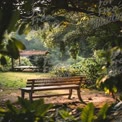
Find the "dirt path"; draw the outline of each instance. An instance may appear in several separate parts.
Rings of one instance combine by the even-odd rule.
[[[111,97],[112,96],[106,95],[105,96],[104,92],[95,90],[83,89],[81,93],[82,99],[87,103],[91,102],[95,104],[94,105],[97,107],[100,107],[106,103],[112,103],[116,101]],[[47,103],[61,104],[64,103],[77,103],[78,106],[82,106],[84,105],[80,103],[77,97],[76,91],[73,91],[72,99],[68,100],[70,99],[67,99],[67,96],[53,97],[48,98],[44,98],[46,104]],[[18,90],[2,90],[1,88],[0,93],[0,106],[3,106],[6,101],[9,100],[12,102],[16,102],[18,98],[18,95],[20,98],[21,94],[20,96],[20,91]],[[63,91],[58,91],[61,92]],[[27,95],[26,97],[28,97]]]

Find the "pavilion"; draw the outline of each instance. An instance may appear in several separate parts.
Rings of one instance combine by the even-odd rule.
[[[46,56],[49,52],[50,51],[46,51],[34,50],[23,50],[19,52],[20,56],[19,55],[19,66],[14,67],[14,59],[12,59],[12,70],[17,70],[30,69],[35,69],[38,67],[34,66],[21,66],[21,58],[20,57],[25,56],[23,57],[36,56]]]

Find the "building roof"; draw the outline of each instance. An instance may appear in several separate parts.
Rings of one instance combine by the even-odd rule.
[[[26,56],[39,55],[45,55],[49,53],[48,51],[44,51],[36,50],[22,50],[24,51],[20,51],[20,56]]]

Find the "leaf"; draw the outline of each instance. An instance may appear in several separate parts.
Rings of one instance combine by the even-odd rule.
[[[115,94],[117,91],[117,87],[115,85],[112,87],[112,90]]]
[[[107,118],[106,117],[106,113],[108,109],[108,104],[106,102],[106,105],[105,103],[103,107],[102,107],[97,115],[97,118],[100,119],[102,118],[103,119]]]
[[[29,33],[31,30],[31,28],[29,24],[28,23],[25,27],[25,30],[24,28],[23,32],[25,35]]]
[[[75,120],[75,118],[71,115],[70,114],[70,113],[64,110],[60,110],[59,113],[63,119],[67,120],[67,119],[71,120]]]
[[[19,27],[18,34],[20,34],[20,35],[24,33],[24,29],[26,28],[26,23],[22,23]]]
[[[19,51],[15,44],[12,40],[9,40],[7,46],[6,46],[10,57],[15,58],[13,59],[17,59],[19,56]]]
[[[11,105],[13,104],[9,102],[11,101],[7,101],[6,105],[7,103],[7,108],[8,108],[10,112],[11,110],[11,112],[16,114],[17,112],[17,108],[13,105]]]
[[[26,49],[25,45],[20,41],[14,38],[11,38],[15,44],[17,48],[22,50]]]
[[[0,113],[2,113],[6,112],[6,110],[2,108],[0,108]]]
[[[94,116],[94,107],[93,103],[89,103],[83,110],[81,114],[81,118],[82,122],[93,122]]]
[[[6,111],[5,109],[1,108],[0,109],[0,117],[3,117]]]
[[[19,18],[20,12],[18,11],[14,11],[12,14],[12,15],[9,26],[8,27],[8,33],[10,33],[14,28],[16,23]]]
[[[22,99],[21,97],[18,97],[18,102],[22,107],[23,110],[26,111],[26,112],[31,110],[31,102],[30,101],[26,99]]]
[[[107,94],[111,93],[110,92],[109,88],[105,86],[104,89],[105,93]]]
[[[24,99],[23,99],[19,97],[18,99],[20,104],[21,104],[22,108],[27,112],[33,112],[33,114],[35,114],[37,116],[41,116],[41,117],[45,115],[47,112],[52,106],[52,104],[44,104],[44,100],[43,99],[39,100],[36,100],[32,102],[28,100]]]
[[[33,102],[33,106],[36,111],[36,115],[39,116],[44,116],[47,112],[52,106],[52,104],[45,104],[43,99],[39,99],[41,100],[36,100]]]

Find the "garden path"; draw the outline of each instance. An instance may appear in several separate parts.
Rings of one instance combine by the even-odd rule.
[[[90,102],[94,103],[95,106],[99,108],[103,106],[106,103],[110,103],[110,104],[116,101],[109,95],[107,95],[102,91],[87,89],[82,89],[81,95],[83,100],[87,103],[91,103]],[[48,98],[44,98],[46,104],[47,103],[61,104],[64,103],[76,103],[76,106],[84,106],[84,104],[81,104],[78,99],[75,90],[73,93],[72,99],[67,99],[67,96],[52,97]],[[20,90],[13,90],[9,89],[5,90],[1,89],[0,92],[0,106],[4,105],[4,103],[8,100],[9,100],[14,103],[15,102],[17,101],[19,95],[20,98]],[[61,92],[63,91],[58,91]]]

